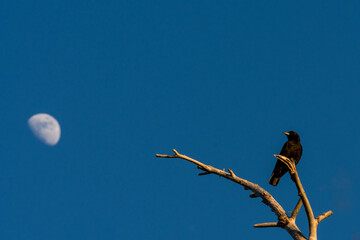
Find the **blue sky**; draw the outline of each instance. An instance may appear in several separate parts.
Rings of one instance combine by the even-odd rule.
[[[266,236],[276,239],[289,239],[288,233],[280,229],[254,229],[252,224],[276,220],[275,215],[257,199],[250,199],[242,187],[216,176],[198,176],[196,167],[179,159],[155,159],[155,153],[170,154],[172,149],[219,168],[230,168],[239,176],[259,184],[265,188],[282,204],[286,211],[291,211],[298,199],[295,187],[286,175],[275,189],[267,183],[276,161],[272,154],[278,154],[286,138],[281,131],[296,130],[300,135],[304,151],[298,167],[302,181],[316,216],[331,209],[335,214],[318,225],[320,239],[360,239],[360,233],[355,217],[359,215],[360,190],[355,184],[360,181],[358,155],[360,130],[359,126],[360,84],[360,3],[356,1],[332,1],[292,3],[285,1],[177,1],[14,1],[3,2],[0,12],[2,56],[0,64],[1,127],[0,208],[0,237],[7,240],[136,239],[262,239]],[[54,147],[46,146],[34,137],[27,126],[28,117],[41,112],[51,114],[59,121],[62,131],[60,142]],[[297,221],[302,231],[308,234],[306,217],[302,208]]]

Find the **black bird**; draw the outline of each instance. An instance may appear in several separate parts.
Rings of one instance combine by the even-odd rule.
[[[290,159],[296,163],[297,165],[300,160],[302,153],[302,146],[300,142],[300,138],[298,134],[297,133],[293,131],[288,131],[290,132],[282,132],[287,136],[288,140],[283,146],[282,151],[281,149],[280,155],[284,156]],[[278,159],[274,169],[271,177],[269,181],[270,184],[276,187],[281,177],[287,172],[288,172],[288,167],[281,161],[279,160]]]

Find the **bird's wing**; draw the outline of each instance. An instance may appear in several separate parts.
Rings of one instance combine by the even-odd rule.
[[[288,140],[283,146],[281,150],[280,155],[285,156],[287,157],[289,145],[289,144]]]

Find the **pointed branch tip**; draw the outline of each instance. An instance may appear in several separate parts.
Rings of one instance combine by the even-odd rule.
[[[252,193],[248,196],[251,198],[257,198],[260,197],[256,194],[254,193]]]
[[[316,221],[319,223],[323,220],[332,215],[333,213],[331,210],[329,211],[325,213],[324,213],[316,218]]]
[[[280,227],[280,225],[276,222],[269,222],[271,223],[266,223],[254,224],[254,227],[257,228],[261,228],[276,227]]]

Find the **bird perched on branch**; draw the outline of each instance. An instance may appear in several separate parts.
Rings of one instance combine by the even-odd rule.
[[[281,149],[280,155],[284,156],[294,161],[295,165],[299,162],[302,155],[302,146],[300,142],[300,138],[298,134],[294,131],[291,131],[287,132],[282,132],[287,136],[288,140],[283,146],[282,151]],[[285,163],[279,160],[277,160],[276,164],[271,177],[269,181],[270,184],[276,187],[281,177],[287,172],[288,172],[288,168]]]

